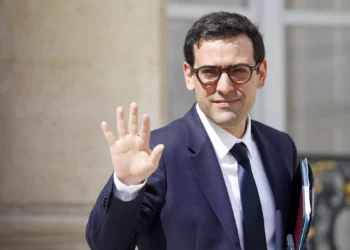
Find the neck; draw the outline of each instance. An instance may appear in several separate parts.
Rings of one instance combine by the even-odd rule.
[[[245,133],[247,126],[248,122],[248,118],[246,118],[239,123],[233,126],[229,127],[224,127],[225,130],[237,138],[239,138],[239,139],[243,137]]]

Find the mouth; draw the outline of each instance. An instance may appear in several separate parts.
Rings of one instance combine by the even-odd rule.
[[[223,99],[221,100],[217,100],[213,102],[215,104],[220,107],[227,107],[232,105],[240,101],[240,99]]]

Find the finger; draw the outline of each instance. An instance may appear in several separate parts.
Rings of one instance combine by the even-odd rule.
[[[102,130],[104,134],[108,144],[110,145],[108,146],[112,146],[115,142],[116,140],[107,123],[106,122],[102,122],[101,125]]]
[[[164,145],[160,144],[156,146],[153,150],[151,154],[151,158],[153,166],[158,166],[162,155],[162,153],[164,149]]]
[[[140,138],[148,145],[149,140],[150,136],[150,119],[148,115],[144,115],[143,117],[142,124],[140,132]]]
[[[127,132],[126,130],[126,126],[124,116],[124,112],[123,107],[118,107],[117,110],[117,130],[119,138],[121,138],[125,136]]]
[[[129,124],[129,133],[133,135],[137,135],[138,133],[138,108],[137,104],[133,102],[133,103],[130,104]]]

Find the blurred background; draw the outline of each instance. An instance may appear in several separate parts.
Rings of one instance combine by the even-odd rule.
[[[257,102],[251,115],[255,119],[289,133],[296,143],[300,156],[309,158],[314,168],[316,200],[315,205],[316,215],[308,241],[310,250],[348,250],[350,246],[350,80],[350,0],[218,0],[214,1],[206,0],[102,0],[98,1],[88,0],[0,0],[0,249],[88,250],[84,235],[88,215],[100,191],[112,172],[108,148],[100,128],[100,122],[105,120],[115,127],[115,107],[123,105],[126,109],[132,100],[140,105],[140,115],[147,112],[151,117],[152,128],[158,128],[183,115],[194,103],[194,95],[186,90],[182,70],[183,57],[182,48],[186,32],[195,20],[207,12],[223,10],[244,14],[259,25],[264,36],[268,63],[268,74],[266,88],[259,92]]]

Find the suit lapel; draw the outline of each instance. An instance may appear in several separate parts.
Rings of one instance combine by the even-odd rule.
[[[216,155],[209,140],[200,151],[189,159],[193,160],[192,161],[192,168],[198,182],[208,201],[215,213],[226,232],[231,241],[234,246],[239,246],[239,241],[238,234],[230,200],[228,194],[227,190],[220,166],[217,160]]]
[[[236,224],[231,204],[225,183],[219,163],[213,147],[209,138],[199,118],[194,106],[185,117],[185,119],[187,126],[186,130],[188,134],[187,139],[187,144],[192,154],[189,157],[192,167],[193,172],[204,194],[218,219],[225,231],[233,246],[240,248],[239,238],[236,226]]]
[[[289,175],[283,161],[283,156],[278,153],[279,149],[275,146],[274,142],[274,138],[270,137],[259,128],[254,121],[252,124],[252,134],[258,148],[264,168],[268,178],[273,194],[276,206],[276,212],[275,210],[276,220],[276,232],[275,236],[276,242],[276,249],[280,249],[284,248],[285,236],[285,222],[283,218],[284,216],[284,209],[286,193],[289,189],[288,182]]]
[[[279,176],[278,172],[280,168],[278,168],[279,161],[280,160],[276,157],[274,148],[269,141],[269,140],[266,140],[265,135],[260,131],[256,125],[252,121],[252,134],[258,148],[264,168],[268,178],[273,194],[277,209],[279,207],[278,190],[278,176]],[[271,140],[272,138],[269,139]]]

